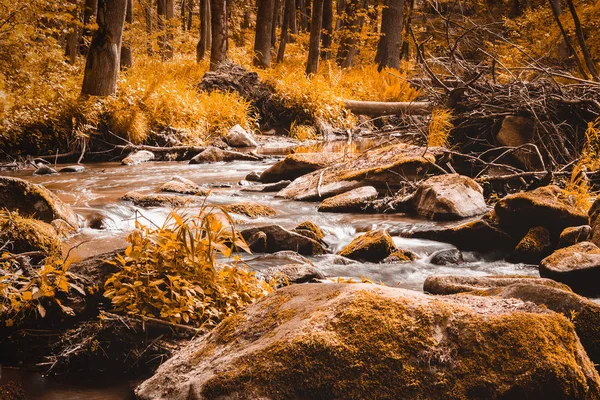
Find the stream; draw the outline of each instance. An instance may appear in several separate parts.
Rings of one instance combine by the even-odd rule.
[[[84,225],[80,232],[65,243],[66,250],[73,248],[69,254],[73,261],[125,247],[125,238],[135,225],[136,215],[143,222],[161,225],[170,213],[168,208],[141,209],[118,199],[131,190],[153,191],[175,176],[185,177],[202,186],[213,188],[208,201],[212,204],[228,204],[242,202],[255,202],[273,207],[279,214],[274,217],[251,219],[235,215],[239,227],[249,227],[276,223],[290,230],[307,219],[314,222],[326,233],[325,242],[329,244],[333,254],[309,258],[326,274],[332,277],[349,277],[359,280],[363,277],[388,285],[421,291],[424,280],[431,275],[538,275],[537,268],[520,264],[511,264],[504,261],[501,254],[464,253],[465,263],[459,265],[439,266],[429,263],[430,256],[438,250],[452,248],[450,244],[400,237],[403,232],[435,226],[442,226],[442,223],[412,218],[403,214],[338,214],[317,212],[318,203],[298,202],[275,198],[275,193],[242,192],[239,183],[251,172],[261,172],[289,153],[289,148],[263,148],[259,151],[267,157],[262,162],[240,161],[225,163],[190,165],[185,162],[155,162],[132,166],[123,166],[118,163],[86,164],[84,173],[34,176],[31,170],[2,173],[43,185],[55,193],[79,214]],[[333,255],[361,233],[377,228],[387,228],[399,248],[418,253],[419,259],[411,263],[381,264],[354,262],[340,262],[340,257]],[[33,390],[31,399],[91,400],[96,399],[125,399],[132,390],[127,383],[111,383],[107,385],[77,386],[49,383],[41,376],[28,374],[22,375],[17,369],[8,375],[4,373],[0,381],[8,379],[21,381],[28,390]],[[271,262],[253,262],[254,255],[244,255],[250,267],[259,270],[276,265]],[[323,151],[338,151],[345,148],[345,143],[330,143],[317,148]],[[103,220],[104,229],[94,229],[89,223],[95,220]],[[352,151],[359,151],[369,143],[352,147]],[[36,379],[44,384],[32,385],[31,381]]]

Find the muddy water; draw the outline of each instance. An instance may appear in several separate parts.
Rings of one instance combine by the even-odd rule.
[[[288,149],[267,148],[262,151],[267,155],[266,160],[259,162],[241,162],[194,165],[177,162],[158,162],[129,167],[113,163],[87,165],[84,173],[36,177],[29,171],[20,171],[14,175],[45,186],[71,205],[82,218],[84,227],[79,234],[68,241],[67,246],[78,246],[70,255],[78,259],[124,247],[127,233],[134,227],[136,218],[143,222],[161,225],[170,212],[165,208],[141,209],[119,200],[127,191],[135,190],[151,192],[176,175],[185,177],[202,186],[213,188],[208,201],[213,204],[229,204],[237,202],[249,201],[268,205],[277,210],[278,215],[274,217],[252,219],[238,217],[240,226],[255,226],[263,224],[279,224],[287,228],[293,228],[303,221],[311,220],[321,227],[326,234],[325,240],[335,253],[361,233],[374,228],[387,228],[393,235],[398,247],[416,252],[420,258],[416,262],[386,265],[352,262],[342,264],[337,256],[314,257],[313,261],[328,275],[358,278],[362,276],[390,285],[420,290],[426,277],[435,274],[483,275],[494,274],[519,274],[536,275],[538,270],[527,266],[505,263],[499,255],[465,254],[466,263],[459,266],[440,267],[429,264],[429,256],[437,250],[453,247],[447,244],[415,239],[405,239],[400,236],[402,232],[430,227],[437,223],[400,215],[343,214],[317,213],[317,203],[297,202],[275,198],[274,193],[255,193],[243,192],[239,184],[249,172],[261,172],[278,160]],[[373,145],[372,141],[350,147],[343,143],[320,145],[319,151],[357,151]],[[105,229],[93,229],[89,222],[100,219],[104,222]],[[265,263],[251,264],[252,268],[260,269],[272,266]]]

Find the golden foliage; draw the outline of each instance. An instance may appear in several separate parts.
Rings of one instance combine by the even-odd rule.
[[[309,125],[300,125],[293,122],[290,128],[289,135],[290,137],[301,141],[312,140],[317,140],[317,132],[315,128]]]
[[[110,299],[115,310],[135,316],[159,318],[176,324],[189,324],[199,328],[207,329],[216,325],[224,318],[237,312],[272,290],[272,286],[256,277],[254,273],[234,265],[217,263],[217,255],[230,257],[235,247],[249,252],[248,247],[234,227],[232,219],[220,209],[203,207],[197,216],[189,217],[173,212],[162,228],[149,228],[137,222],[137,229],[128,236],[129,246],[123,255],[118,255],[112,263],[121,270],[106,280],[104,296]]]
[[[428,147],[450,147],[450,140],[449,140],[451,132],[454,126],[452,120],[453,116],[450,110],[445,108],[435,108],[432,113],[431,122],[430,120],[428,135]]]

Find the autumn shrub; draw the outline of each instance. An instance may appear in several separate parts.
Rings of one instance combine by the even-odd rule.
[[[44,318],[49,308],[56,308],[68,315],[74,315],[73,309],[64,304],[63,301],[72,289],[85,296],[84,289],[74,283],[73,276],[68,270],[69,264],[58,258],[48,258],[43,266],[38,267],[24,266],[7,252],[0,254],[0,324],[7,327],[16,326],[22,323],[39,317]]]
[[[163,227],[153,228],[137,223],[137,228],[128,238],[129,245],[123,255],[119,255],[111,262],[120,269],[106,281],[104,296],[111,300],[114,310],[131,316],[159,318],[175,324],[187,324],[200,328],[207,329],[217,324],[224,318],[239,311],[272,290],[272,286],[256,277],[254,273],[237,266],[235,262],[222,264],[217,261],[217,255],[231,257],[234,248],[250,251],[234,227],[232,219],[220,209],[204,207],[197,216],[183,216],[174,211]]]
[[[450,110],[445,108],[438,108],[433,109],[431,119],[429,124],[428,135],[428,147],[450,147],[450,135],[453,129],[452,114]]]

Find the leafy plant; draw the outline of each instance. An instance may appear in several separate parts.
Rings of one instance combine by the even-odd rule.
[[[204,206],[196,217],[184,216],[174,211],[162,228],[151,228],[137,222],[137,228],[128,238],[129,246],[123,255],[119,255],[111,262],[121,270],[112,276],[105,283],[105,296],[111,300],[114,310],[133,316],[157,318],[176,324],[187,324],[204,329],[214,326],[227,316],[234,314],[273,290],[273,286],[257,278],[254,273],[236,265],[237,260],[232,264],[218,264],[217,256],[231,257],[234,249],[238,248],[249,252],[248,247],[236,230],[231,217],[220,209]]]
[[[452,114],[450,110],[443,108],[435,108],[432,113],[431,121],[429,125],[428,142],[428,147],[449,147],[450,145],[449,137],[453,128],[452,118]]]

